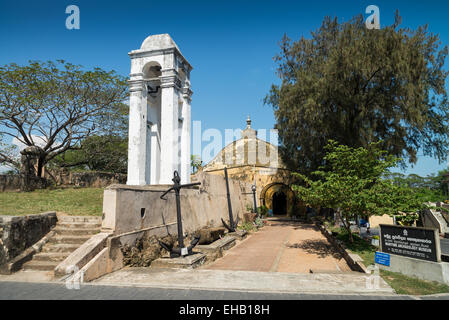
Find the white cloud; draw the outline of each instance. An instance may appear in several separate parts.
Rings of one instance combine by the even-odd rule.
[[[41,136],[31,135],[33,136],[31,136],[36,146],[43,147],[46,145],[46,138]],[[12,140],[12,144],[16,145],[19,149],[20,151],[27,147],[27,146],[20,141],[15,136]]]

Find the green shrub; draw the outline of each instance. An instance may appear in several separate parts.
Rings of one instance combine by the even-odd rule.
[[[261,215],[263,217],[267,216],[268,214],[269,208],[263,205],[259,207],[258,206],[258,210],[257,208],[259,215]]]
[[[264,222],[263,219],[262,219],[259,217],[257,217],[254,222],[254,225],[258,228],[262,227],[264,226]]]
[[[256,226],[251,222],[246,222],[242,224],[237,227],[237,229],[242,230],[249,232],[252,231],[257,230]]]

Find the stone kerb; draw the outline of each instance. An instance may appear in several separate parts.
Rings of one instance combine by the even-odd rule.
[[[345,260],[352,270],[369,274],[370,273],[364,264],[362,259],[359,255],[352,253],[343,246],[332,234],[325,226],[318,222],[315,222],[315,224],[330,243],[335,247]]]
[[[228,250],[234,246],[235,246],[236,242],[236,237],[230,236],[226,236],[220,239],[219,239],[208,245],[198,245],[194,248],[194,252],[206,253],[207,257],[207,262],[211,262],[223,256],[223,251]]]

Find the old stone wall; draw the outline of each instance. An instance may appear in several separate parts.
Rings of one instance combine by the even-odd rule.
[[[287,198],[287,210],[286,214],[289,216],[304,216],[306,211],[305,204],[298,200],[290,187],[297,181],[290,170],[282,168],[261,167],[245,165],[228,168],[228,175],[231,179],[241,181],[250,186],[256,183],[256,196],[257,206],[265,205],[269,209],[273,209],[272,200],[273,194],[278,191],[283,191]],[[224,170],[220,169],[209,169],[207,168],[203,171],[211,174],[224,176]],[[253,198],[251,188],[248,188],[247,192],[247,205],[253,208]]]
[[[49,212],[47,213],[37,214],[22,216],[0,216],[0,266],[9,261],[37,242],[44,236],[56,225],[57,217],[55,212]]]
[[[21,176],[19,175],[0,175],[0,192],[9,191],[16,191],[20,189],[21,181]]]
[[[271,185],[275,183],[280,183],[284,184],[288,186],[296,180],[292,175],[290,170],[285,169],[281,168],[259,167],[249,166],[244,166],[232,167],[228,168],[228,176],[232,179],[242,181],[250,185],[256,183],[257,187],[257,191],[256,195],[258,200],[262,200],[262,194],[264,187]],[[207,169],[203,171],[212,174],[224,176],[224,170],[220,169],[217,170]]]
[[[45,178],[36,178],[32,183],[32,190],[46,188],[51,180],[58,186],[67,186],[84,187],[103,188],[113,184],[122,184],[126,183],[126,174],[117,174],[113,173],[89,171],[90,172],[53,172],[51,173],[47,171],[45,174]],[[0,175],[0,192],[9,191],[19,191],[24,181],[22,175]]]
[[[0,175],[0,192],[9,191],[18,191],[24,188],[25,184],[25,176],[18,174],[16,175]],[[43,178],[34,177],[32,178],[28,178],[29,180],[27,184],[27,190],[42,189],[47,187],[47,180]]]
[[[47,171],[46,174],[47,179],[54,181],[56,185],[61,186],[89,187],[102,188],[108,186],[112,184],[122,184],[126,183],[126,174],[113,173],[92,171],[80,172],[57,171],[51,172]]]

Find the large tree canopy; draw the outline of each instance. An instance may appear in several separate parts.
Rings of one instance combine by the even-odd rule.
[[[394,184],[392,180],[384,179],[390,168],[396,165],[397,159],[378,148],[380,143],[369,144],[368,148],[353,148],[337,144],[334,140],[324,147],[327,152],[325,156],[326,166],[313,173],[318,179],[301,174],[294,174],[304,180],[304,185],[292,185],[300,199],[310,205],[337,209],[342,217],[342,221],[352,240],[352,235],[350,229],[350,221],[355,220],[359,217],[368,217],[374,215],[382,215],[401,216],[404,221],[414,222],[419,216],[415,213],[425,207],[419,194],[407,186]],[[403,217],[402,213],[407,213]]]
[[[27,147],[21,152],[23,156],[33,156],[37,162],[36,176],[41,176],[43,166],[59,155],[69,150],[78,148],[86,137],[96,134],[103,135],[113,135],[122,130],[126,125],[127,106],[123,103],[128,95],[126,79],[113,71],[107,72],[97,68],[91,71],[84,71],[81,66],[72,65],[63,61],[55,62],[31,62],[26,66],[20,66],[14,63],[0,67],[0,137],[12,137]],[[16,164],[18,160],[11,157],[11,152],[3,146],[0,150],[0,163]]]
[[[448,52],[447,46],[440,49],[439,36],[429,33],[427,25],[414,30],[399,28],[400,18],[397,12],[395,24],[377,30],[367,30],[362,15],[340,24],[337,19],[325,18],[320,28],[311,34],[311,39],[302,38],[293,42],[285,35],[281,42],[281,53],[274,58],[278,64],[278,74],[282,82],[280,86],[273,85],[264,102],[273,106],[281,145],[280,154],[291,168],[306,173],[315,170],[323,163],[324,147],[330,139],[352,147],[366,147],[372,142],[382,141],[380,148],[401,159],[416,163],[418,151],[443,161],[447,158],[449,135],[449,116],[447,95],[445,85],[448,72],[442,69]]]
[[[89,170],[127,174],[128,139],[127,136],[107,135],[99,136],[93,134],[82,141],[80,147],[74,150],[68,150],[50,161],[49,166],[59,168]]]

